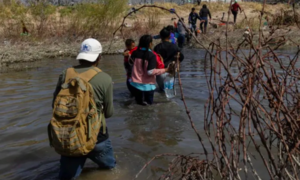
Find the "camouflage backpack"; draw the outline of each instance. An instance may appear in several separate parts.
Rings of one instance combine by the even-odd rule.
[[[89,81],[98,73],[102,71],[95,67],[79,74],[72,68],[67,69],[64,85],[62,83],[61,89],[54,102],[53,115],[48,126],[48,133],[50,144],[55,150],[59,154],[67,156],[80,156],[88,154],[94,147],[97,141],[97,137],[102,124],[105,132],[105,120],[102,111],[98,113],[94,98],[93,89]]]

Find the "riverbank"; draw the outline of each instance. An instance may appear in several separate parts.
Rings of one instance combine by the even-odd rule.
[[[112,37],[112,33],[121,22],[123,16],[132,8],[126,5],[124,13],[119,12],[118,17],[114,17],[116,21],[113,25],[103,28],[105,31],[98,27],[96,28],[99,32],[82,31],[80,35],[78,28],[73,31],[66,27],[69,21],[64,18],[64,23],[62,23],[61,15],[63,8],[60,8],[54,16],[61,25],[54,27],[55,22],[47,21],[52,28],[51,34],[46,34],[42,37],[39,37],[37,32],[28,36],[22,36],[12,35],[10,39],[3,35],[6,31],[3,27],[0,41],[0,70],[14,69],[21,70],[24,64],[52,58],[76,57],[81,43],[86,37],[94,37],[100,40],[103,46],[104,54],[115,54],[122,53],[124,48],[124,41],[120,32],[117,33],[115,37]],[[245,27],[249,27],[253,33],[253,41],[255,44],[258,40],[259,18],[262,5],[258,3],[241,3],[244,14],[239,14],[236,25],[232,25],[232,15],[226,13],[229,5],[225,3],[207,3],[212,15],[212,19],[208,28],[207,34],[200,34],[197,38],[201,41],[201,45],[197,44],[194,39],[185,47],[192,48],[199,48],[208,47],[211,42],[220,42],[222,47],[226,47],[226,32],[229,45],[235,47],[244,40]],[[274,45],[284,37],[288,40],[284,45],[285,47],[294,46],[293,42],[300,43],[300,32],[298,27],[290,21],[294,16],[291,6],[284,4],[279,4],[275,5],[268,5],[265,7],[266,15],[262,20],[262,27],[265,37],[269,36],[273,28],[275,31],[269,38],[269,44]],[[143,34],[157,34],[162,27],[169,25],[173,25],[174,21],[177,21],[175,15],[169,13],[155,8],[149,8],[137,12],[126,19],[126,27],[124,27],[124,38],[134,38],[138,43],[138,38]],[[170,3],[166,3],[157,5],[169,9],[174,7],[179,15],[184,18],[187,26],[188,16],[192,7],[196,8],[197,13],[201,7],[190,4],[180,6]],[[226,30],[226,25],[222,24],[221,18],[225,21],[229,20],[228,30]],[[31,26],[27,25],[27,29],[34,33],[30,28]],[[296,21],[300,19],[298,14],[296,14]],[[76,30],[77,34],[69,34]],[[154,44],[159,43],[159,40],[155,40]],[[62,32],[61,28],[65,29],[67,32]]]

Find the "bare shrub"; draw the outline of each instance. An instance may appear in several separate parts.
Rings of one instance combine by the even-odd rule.
[[[264,34],[258,27],[258,40],[254,40],[254,35],[252,30],[237,47],[233,47],[228,41],[228,30],[225,34],[226,46],[222,47],[219,39],[210,43],[209,47],[205,47],[192,33],[196,42],[206,51],[205,60],[205,74],[209,95],[204,110],[204,116],[200,119],[205,122],[203,129],[207,137],[202,137],[192,118],[191,113],[185,100],[179,69],[177,72],[181,98],[183,104],[192,129],[195,133],[202,147],[196,155],[160,154],[154,157],[142,168],[138,175],[155,159],[161,157],[172,157],[167,172],[160,177],[164,180],[175,179],[195,179],[199,180],[228,179],[263,179],[266,175],[272,179],[300,179],[300,165],[299,161],[300,131],[299,125],[300,109],[299,87],[300,71],[297,65],[299,63],[300,45],[291,39],[285,39],[284,33],[273,47],[268,46],[276,30],[272,27],[268,35]],[[282,54],[276,50],[288,41],[293,43],[296,47],[296,52],[290,55]],[[144,5],[137,10],[145,8],[157,8],[170,12],[166,8],[158,6],[150,6]],[[261,173],[255,163],[263,164],[265,171]],[[263,24],[262,15],[258,20],[259,28]],[[248,20],[246,24],[254,24],[256,20]],[[123,28],[126,15],[122,24],[118,30]],[[265,5],[263,5],[261,11],[263,15]],[[180,68],[178,58],[176,67]]]
[[[47,0],[34,1],[30,1],[28,7],[16,0],[12,0],[8,5],[0,4],[0,19],[3,24],[0,28],[3,32],[2,36],[12,38],[21,38],[20,34],[22,33],[22,20],[30,32],[30,36],[39,39],[58,37],[63,37],[67,39],[81,37],[92,36],[96,38],[107,38],[111,34],[111,30],[114,29],[120,20],[120,16],[127,10],[127,2],[123,0],[102,0],[97,3],[82,3],[71,6],[60,7],[51,5]]]
[[[295,15],[293,11],[294,10],[283,11],[285,10],[281,9],[280,12],[277,13],[273,15],[271,20],[270,25],[278,25],[276,26],[282,25],[289,26],[293,25],[297,22],[299,21],[299,15],[297,14]]]

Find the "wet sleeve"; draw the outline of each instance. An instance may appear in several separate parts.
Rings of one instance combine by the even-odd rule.
[[[110,80],[109,84],[107,86],[104,98],[103,104],[104,108],[104,112],[105,118],[108,118],[112,116],[114,111],[113,102],[113,84],[111,80]]]

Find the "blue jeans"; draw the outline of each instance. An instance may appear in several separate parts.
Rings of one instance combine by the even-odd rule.
[[[112,142],[108,139],[100,143],[96,144],[95,148],[91,151],[88,155],[80,157],[75,157],[61,156],[60,163],[60,169],[59,178],[62,180],[72,180],[76,179],[80,175],[87,158],[91,159],[94,162],[102,169],[110,169],[115,167],[116,163],[116,161],[113,155],[113,149],[111,143]]]
[[[197,31],[197,27],[196,24],[192,24],[191,29],[192,34],[194,31],[196,37],[198,35]]]

